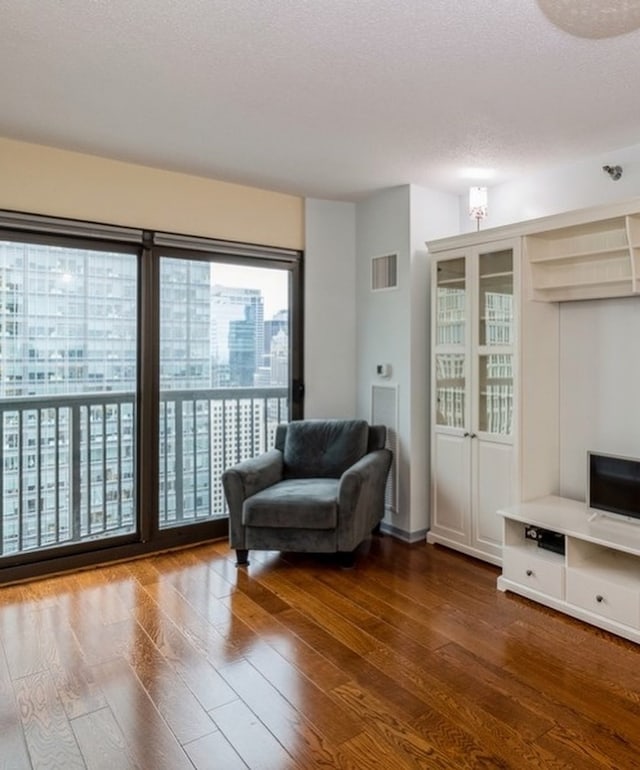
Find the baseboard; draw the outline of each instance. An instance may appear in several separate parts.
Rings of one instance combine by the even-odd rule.
[[[383,521],[381,523],[381,531],[397,539],[409,544],[412,544],[426,541],[427,528],[413,532],[408,532],[393,526]]]

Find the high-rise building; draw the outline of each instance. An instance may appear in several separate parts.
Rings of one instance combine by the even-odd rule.
[[[0,242],[0,441],[2,445],[0,503],[0,555],[133,531],[136,525],[135,481],[138,311],[138,258],[131,254],[6,241]],[[264,401],[259,393],[247,401],[217,393],[215,387],[254,387],[265,344],[263,298],[259,289],[211,286],[211,266],[204,261],[162,258],[160,272],[160,385],[159,468],[160,526],[170,526],[176,521],[224,515],[224,501],[219,478],[227,465],[264,449],[279,420],[287,418],[287,392]],[[272,375],[263,385],[275,385]],[[285,377],[280,366],[277,382]]]
[[[289,336],[286,328],[281,328],[272,338],[270,348],[270,385],[287,387],[289,379],[289,359],[290,355],[289,346]]]
[[[137,263],[134,255],[83,250],[3,241],[0,247],[0,322],[2,329],[2,369],[0,377],[0,397],[111,390],[128,391],[136,388],[136,349]]]
[[[3,472],[0,504],[1,552],[10,553],[92,536],[94,530],[130,530],[134,521],[134,407],[137,382],[137,261],[135,255],[6,241],[0,243],[0,419]],[[84,517],[73,516],[75,511],[84,510]]]
[[[233,320],[229,322],[228,342],[229,352],[229,377],[231,386],[242,387],[250,387],[254,385],[254,378],[260,359],[256,344],[256,305],[246,305],[244,309],[245,317],[241,320]]]
[[[254,385],[254,375],[262,362],[261,357],[264,346],[264,301],[260,289],[254,289],[214,285],[211,290],[211,337],[212,383],[213,387],[248,387]]]
[[[264,325],[264,347],[263,351],[265,356],[270,356],[272,341],[279,331],[284,330],[288,335],[289,321],[289,311],[285,309],[277,312],[271,319],[265,320]]]
[[[210,282],[210,267],[207,262],[169,258],[161,259],[160,342],[160,386],[163,391],[169,389],[208,388],[211,384],[210,360],[211,356],[209,337],[211,321]]]

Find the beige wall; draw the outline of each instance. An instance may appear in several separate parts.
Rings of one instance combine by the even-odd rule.
[[[34,213],[201,236],[297,249],[304,248],[304,199],[294,196],[72,152],[0,138],[0,209]]]

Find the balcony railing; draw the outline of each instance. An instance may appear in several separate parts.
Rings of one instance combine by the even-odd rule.
[[[5,556],[112,536],[136,533],[137,523],[135,393],[108,393],[0,399],[0,445],[3,450],[0,468],[0,554]],[[226,506],[220,480],[224,468],[267,449],[273,442],[276,424],[288,420],[288,390],[283,387],[165,391],[161,394],[159,436],[159,527],[164,528],[226,516]]]

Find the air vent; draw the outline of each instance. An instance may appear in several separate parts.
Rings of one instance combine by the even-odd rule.
[[[398,478],[399,456],[399,443],[397,431],[398,423],[398,404],[397,385],[383,385],[374,384],[371,390],[371,424],[386,425],[387,431],[386,446],[393,451],[392,466],[387,480],[385,492],[385,512],[398,513]]]
[[[371,281],[371,287],[372,291],[376,291],[397,288],[397,253],[394,253],[372,258]]]

